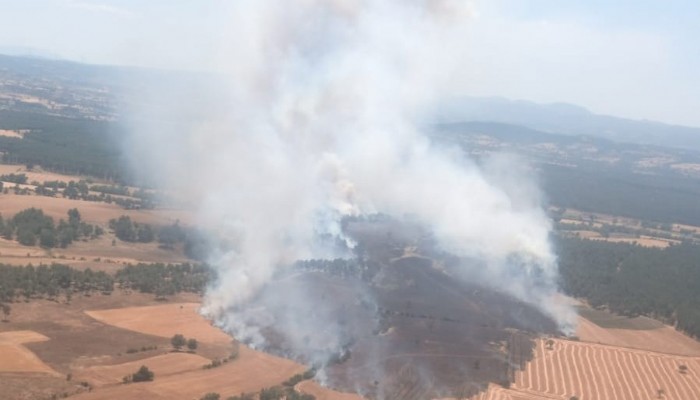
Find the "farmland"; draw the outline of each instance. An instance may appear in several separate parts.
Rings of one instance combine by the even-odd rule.
[[[541,339],[537,342],[535,359],[521,372],[516,375],[516,381],[513,388],[526,392],[533,392],[563,398],[575,396],[581,399],[634,399],[653,398],[664,392],[667,399],[692,399],[695,393],[700,393],[700,358],[674,355],[595,344],[553,339]]]

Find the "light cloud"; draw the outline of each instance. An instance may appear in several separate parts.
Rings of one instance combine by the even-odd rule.
[[[124,8],[114,6],[109,4],[75,0],[67,0],[65,3],[68,7],[93,12],[110,14],[116,16],[126,18],[133,18],[137,17],[137,14],[131,11]]]

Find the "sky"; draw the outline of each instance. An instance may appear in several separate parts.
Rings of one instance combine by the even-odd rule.
[[[463,48],[454,50],[466,53],[468,61],[454,78],[453,95],[494,96],[535,101],[541,103],[566,102],[584,106],[597,113],[695,126],[700,126],[700,17],[700,2],[695,0],[463,0],[472,3],[473,15],[464,31]],[[188,70],[222,70],[233,56],[225,54],[227,25],[231,18],[228,5],[240,0],[0,0],[0,53],[30,53],[89,63],[125,65]]]

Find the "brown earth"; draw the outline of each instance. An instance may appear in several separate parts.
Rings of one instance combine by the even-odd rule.
[[[18,212],[31,207],[39,208],[57,221],[62,218],[67,220],[67,210],[77,208],[81,215],[82,220],[88,223],[101,225],[106,227],[110,219],[118,218],[122,215],[127,215],[135,222],[161,226],[172,224],[178,220],[186,224],[192,221],[191,213],[177,209],[131,210],[124,209],[115,204],[110,204],[102,202],[95,202],[80,200],[75,200],[59,197],[52,197],[29,195],[16,195],[11,193],[0,195],[0,213],[5,217],[10,217]]]
[[[663,391],[662,399],[695,399],[700,390],[700,358],[678,356],[646,351],[557,339],[539,339],[537,345],[534,358],[523,370],[516,373],[516,381],[511,388],[521,392],[561,399],[567,399],[574,395],[582,400],[593,399],[602,399],[633,400],[658,398],[659,390]],[[686,372],[681,371],[682,364],[688,368]],[[546,343],[551,340],[551,349]]]
[[[149,295],[136,293],[126,294],[116,290],[112,295],[94,295],[87,297],[76,293],[69,305],[62,297],[59,302],[41,300],[13,303],[9,322],[0,323],[0,335],[16,335],[16,331],[32,331],[49,339],[41,342],[27,343],[23,346],[60,375],[53,375],[23,372],[0,372],[0,399],[47,399],[54,395],[74,394],[86,390],[77,379],[67,380],[66,375],[101,365],[114,365],[134,362],[169,353],[171,348],[169,339],[127,330],[104,324],[88,316],[85,312],[88,308],[107,308],[162,304]],[[196,353],[206,359],[225,358],[231,354],[232,348],[230,344],[222,345],[202,342]],[[191,303],[200,299],[196,295],[181,294],[170,298],[174,301]],[[137,353],[127,354],[127,349],[138,349]],[[143,348],[153,350],[139,351]]]
[[[317,382],[308,380],[310,381],[303,381],[296,385],[295,389],[299,392],[315,396],[316,400],[363,400],[364,398],[356,394],[347,393],[343,393],[331,390],[322,386]]]
[[[188,400],[200,398],[208,392],[217,392],[224,398],[246,392],[256,392],[263,388],[277,385],[294,375],[304,371],[306,367],[289,360],[273,356],[241,346],[238,358],[214,369],[192,371],[160,378],[156,376],[153,382],[135,383],[110,387],[76,396],[75,400],[147,399]]]
[[[220,344],[229,344],[233,340],[230,336],[217,328],[197,313],[198,303],[178,303],[139,307],[86,311],[87,314],[99,321],[125,329],[161,337],[170,338],[177,332],[188,338],[195,338],[199,341]]]
[[[182,352],[174,352],[143,359],[120,364],[103,366],[94,366],[77,370],[73,374],[73,378],[80,381],[85,381],[89,383],[94,387],[109,385],[121,384],[123,377],[135,373],[142,365],[148,367],[159,379],[166,376],[173,375],[189,371],[199,370],[212,361],[199,355]]]
[[[8,331],[0,333],[0,372],[25,372],[44,373],[52,375],[58,375],[54,370],[43,362],[32,352],[23,345],[27,343],[45,341],[50,339],[36,332],[30,331]]]
[[[28,182],[37,181],[42,183],[48,181],[58,181],[63,182],[78,181],[87,178],[75,175],[65,175],[42,170],[38,168],[28,171],[24,165],[12,165],[2,164],[0,167],[0,174],[8,174],[12,173],[19,174],[26,174]],[[9,183],[7,184],[11,186],[15,184]],[[91,178],[89,179],[95,180],[95,178]]]
[[[663,353],[700,357],[700,342],[693,339],[677,331],[672,327],[664,325],[658,329],[641,330],[619,329],[603,328],[584,318],[579,318],[579,323],[576,334],[581,341],[653,351]]]

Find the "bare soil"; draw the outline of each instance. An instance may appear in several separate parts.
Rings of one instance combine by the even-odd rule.
[[[125,329],[161,337],[170,338],[177,333],[182,334],[188,338],[195,338],[199,341],[217,344],[230,344],[232,340],[230,336],[217,328],[197,313],[199,303],[170,303],[160,305],[150,306],[87,311],[87,314],[99,321]]]

